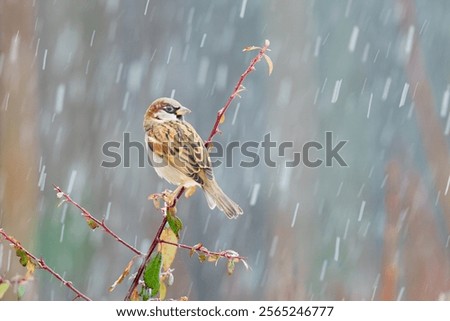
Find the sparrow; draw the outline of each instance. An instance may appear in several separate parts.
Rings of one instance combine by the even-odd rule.
[[[191,111],[174,99],[164,97],[154,100],[145,112],[143,125],[145,132],[145,141],[149,158],[157,174],[170,183],[178,186],[177,189],[182,187],[189,188],[200,186],[204,192],[208,205],[212,210],[216,207],[226,214],[227,218],[235,218],[243,213],[242,209],[224,193],[217,183],[213,173],[209,153],[202,139],[191,124],[184,120],[184,115]]]

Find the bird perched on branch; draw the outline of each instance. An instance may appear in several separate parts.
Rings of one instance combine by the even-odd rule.
[[[208,151],[203,141],[192,125],[184,120],[183,116],[191,111],[173,99],[164,97],[155,100],[148,108],[144,117],[145,140],[150,160],[158,175],[173,184],[178,185],[177,190],[182,187],[188,188],[200,186],[204,191],[209,207],[213,210],[216,206],[230,218],[235,218],[243,213],[242,209],[224,193],[215,180]]]

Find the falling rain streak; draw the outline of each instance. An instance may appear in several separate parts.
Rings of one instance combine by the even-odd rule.
[[[250,200],[250,206],[254,206],[255,205],[258,198],[260,187],[262,185],[258,184],[254,184]]]
[[[239,16],[242,20],[244,17],[245,13],[247,4],[247,0],[242,0],[242,2]]]
[[[299,203],[297,203],[294,211],[293,217],[291,223],[291,228],[293,228],[295,224],[297,218],[297,214],[299,209]]]
[[[356,45],[359,33],[359,28],[356,26],[353,27],[353,28],[349,42],[348,49],[350,52],[354,52],[355,50]]]
[[[403,107],[405,104],[405,103],[409,88],[409,84],[407,83],[405,83],[403,89],[401,96],[400,103],[399,102],[399,107]]]
[[[448,109],[450,94],[450,89],[448,86],[447,88],[444,92],[441,105],[440,115],[441,117],[445,117],[448,113]]]
[[[335,246],[334,261],[336,261],[336,263],[339,259],[340,241],[340,237],[337,237],[336,240]]]
[[[371,107],[372,103],[373,95],[372,92],[370,95],[368,107],[367,114],[367,119],[369,119]]]
[[[338,99],[342,82],[342,79],[338,80],[337,80],[335,84],[331,101],[331,103],[336,103]]]
[[[360,209],[358,217],[358,222],[360,222],[361,221],[363,216],[366,203],[365,201],[362,201],[360,208]]]

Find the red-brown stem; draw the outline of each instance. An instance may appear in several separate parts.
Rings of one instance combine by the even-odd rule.
[[[80,297],[87,301],[92,301],[89,297],[77,289],[73,286],[72,282],[66,280],[60,275],[47,265],[42,258],[38,258],[26,249],[16,240],[12,237],[7,234],[3,229],[0,229],[0,234],[5,239],[18,248],[27,254],[27,256],[31,258],[40,268],[46,271],[51,274],[57,279],[65,286],[75,293],[76,297]]]
[[[184,191],[184,187],[180,189],[180,190],[174,199],[173,203],[170,207],[166,206],[163,211],[164,211],[165,215],[152,242],[148,251],[136,274],[130,287],[124,300],[129,301],[134,291],[139,284],[139,281],[144,271],[147,264],[150,260],[153,253],[157,245],[160,241],[160,237],[162,233],[167,222],[167,215],[171,215],[167,213],[169,208],[174,207]]]
[[[65,201],[73,205],[79,209],[82,213],[82,216],[89,219],[93,221],[99,226],[108,234],[112,236],[115,240],[124,245],[132,251],[138,255],[142,256],[144,253],[138,250],[134,247],[125,241],[121,238],[115,233],[105,224],[104,219],[101,221],[97,219],[89,213],[89,212],[76,202],[67,194],[61,190],[58,186],[54,185],[54,190],[61,194]]]
[[[158,241],[167,221],[167,217],[168,216],[164,217],[154,239],[153,240],[147,253],[135,276],[131,285],[125,298],[125,300],[130,300],[131,297],[134,291],[138,285],[141,277],[145,269],[145,267],[150,259],[152,254],[156,247],[158,243]]]
[[[240,77],[239,80],[235,86],[233,92],[229,97],[225,105],[218,111],[217,116],[215,123],[207,140],[204,145],[207,145],[211,143],[212,139],[219,131],[218,127],[221,121],[222,117],[225,113],[229,107],[234,98],[238,95],[238,93],[241,88],[243,82],[250,72],[255,71],[255,65],[261,60],[268,48],[271,43],[267,40],[266,40],[263,47],[260,50],[257,55],[253,58],[248,67]]]
[[[216,252],[207,250],[201,246],[191,246],[183,244],[177,243],[172,242],[164,240],[159,240],[160,243],[163,243],[175,246],[179,248],[187,249],[192,251],[201,252],[207,255],[214,255],[222,257],[228,259],[235,259],[244,260],[245,258],[241,256],[237,256],[227,251]]]

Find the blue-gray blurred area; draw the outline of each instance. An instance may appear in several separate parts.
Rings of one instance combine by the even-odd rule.
[[[268,132],[275,143],[292,142],[293,146],[282,155],[273,147],[269,153],[276,166],[264,164],[265,149],[257,148],[261,163],[249,168],[238,165],[245,156],[235,151],[232,165],[215,168],[215,177],[225,192],[243,208],[244,216],[229,221],[219,210],[210,210],[200,189],[190,199],[181,198],[177,214],[184,223],[181,242],[188,245],[201,243],[210,250],[231,249],[246,257],[250,270],[238,263],[233,275],[227,276],[226,262],[204,263],[180,248],[174,262],[174,284],[168,288],[167,298],[198,300],[429,300],[446,299],[450,290],[449,256],[450,202],[449,104],[450,90],[450,5],[447,0],[293,1],[192,1],[105,1],[0,1],[0,225],[82,291],[96,300],[123,300],[131,282],[127,278],[112,294],[108,291],[134,254],[99,229],[90,231],[79,210],[57,199],[52,184],[56,184],[130,244],[146,252],[163,217],[147,196],[173,186],[159,178],[149,164],[140,169],[138,148],[132,146],[129,166],[102,167],[104,143],[116,141],[124,145],[124,133],[129,133],[131,141],[144,143],[143,116],[148,105],[159,96],[172,96],[193,111],[186,117],[204,139],[208,138],[218,110],[224,105],[239,78],[257,51],[241,52],[248,45],[260,46],[269,38],[274,70],[269,77],[266,61],[259,62],[244,83],[246,90],[232,103],[215,141],[223,146],[232,141],[262,141]],[[317,141],[325,147],[309,154],[309,159],[325,158],[326,132],[332,132],[333,147],[340,141],[348,141],[339,152],[348,166],[341,166],[335,161],[312,168],[302,163],[290,168],[285,164],[310,141]],[[39,300],[71,300],[75,295],[44,271],[38,271],[25,298]],[[24,272],[7,243],[0,242],[0,276],[8,278]]]

